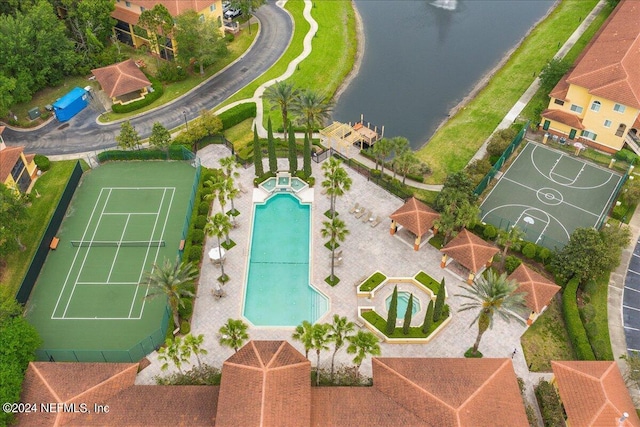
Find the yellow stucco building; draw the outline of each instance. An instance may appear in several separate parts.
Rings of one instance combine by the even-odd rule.
[[[594,148],[611,153],[619,151],[625,145],[625,139],[629,133],[635,134],[640,125],[638,118],[640,111],[640,33],[640,1],[622,0],[600,31],[577,60],[573,67],[561,80],[551,92],[549,106],[542,114],[542,125],[544,130],[551,134],[588,145]]]
[[[224,32],[222,21],[223,11],[222,0],[116,0],[115,9],[111,16],[117,20],[114,30],[119,41],[137,48],[144,45],[154,48],[150,43],[148,39],[147,31],[137,26],[138,20],[143,11],[152,9],[155,5],[160,4],[164,5],[173,17],[177,16],[187,11],[194,10],[204,19],[215,19],[219,25],[220,31]],[[172,38],[167,38],[164,45],[155,47],[155,53],[165,59],[172,60],[176,54],[176,43]]]
[[[2,133],[6,127],[0,125],[0,182],[9,187],[21,192],[26,192],[37,172],[36,166],[33,160],[34,155],[25,155],[23,151],[24,147],[7,147],[2,138]]]

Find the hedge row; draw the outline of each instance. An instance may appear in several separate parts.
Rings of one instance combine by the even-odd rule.
[[[582,322],[577,304],[577,291],[579,283],[579,278],[574,278],[567,283],[562,295],[562,303],[563,315],[567,327],[567,331],[573,347],[579,360],[596,360],[595,356],[591,347],[586,331]]]
[[[256,115],[256,107],[255,103],[244,103],[236,106],[218,115],[222,122],[224,131],[236,125],[249,118],[254,118]]]
[[[115,113],[127,113],[144,107],[150,104],[155,101],[163,95],[164,89],[162,83],[157,79],[151,76],[147,76],[152,85],[153,92],[148,93],[143,99],[126,104],[112,104],[112,111]]]
[[[534,390],[538,403],[545,427],[553,427],[565,425],[564,413],[557,393],[554,386],[549,382],[542,380]]]
[[[113,161],[144,160],[167,160],[167,152],[157,149],[141,149],[139,150],[112,150],[104,151],[98,154],[97,157],[100,162]],[[181,145],[173,145],[169,147],[168,154],[169,159],[174,160],[184,160],[184,147]]]

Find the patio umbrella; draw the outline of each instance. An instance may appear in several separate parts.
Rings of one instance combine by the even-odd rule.
[[[208,255],[211,261],[221,261],[225,254],[225,249],[221,247],[214,247],[209,251]]]

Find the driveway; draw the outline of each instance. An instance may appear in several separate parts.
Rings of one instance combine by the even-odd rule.
[[[184,123],[183,110],[189,120],[196,118],[202,109],[212,109],[265,72],[278,60],[289,44],[293,29],[293,23],[288,13],[274,3],[270,2],[260,8],[253,16],[261,22],[261,31],[251,50],[243,57],[201,85],[177,100],[132,119],[131,122],[143,138],[150,135],[153,123],[157,121],[163,124],[166,128],[171,129]],[[105,110],[97,100],[93,100],[90,105],[67,123],[62,124],[55,119],[40,129],[28,131],[5,129],[3,136],[7,145],[24,145],[26,153],[38,153],[46,155],[55,155],[79,153],[109,148],[116,146],[115,137],[120,131],[120,123],[98,124],[95,119]]]

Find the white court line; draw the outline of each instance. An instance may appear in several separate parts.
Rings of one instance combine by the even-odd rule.
[[[554,173],[555,168],[559,162],[559,160],[563,158],[565,156],[561,156],[560,158],[553,167],[549,174],[549,178],[551,179],[551,175],[554,175],[563,178],[570,182],[566,184],[558,183],[559,184],[564,185],[570,187],[576,182],[584,170],[586,166],[586,164],[581,162],[582,166],[580,170],[577,174],[573,179],[570,178],[555,172]],[[557,182],[556,181],[552,179],[553,182]]]
[[[78,282],[75,284],[80,285],[132,285],[136,285],[139,283],[135,282]]]
[[[125,223],[118,243],[115,254],[113,258],[112,264],[108,274],[107,281],[108,282],[109,282],[118,256],[121,245],[122,242],[127,229],[128,223],[131,217],[130,215],[127,215],[127,219]]]
[[[536,244],[541,240],[544,233],[549,226],[551,221],[549,215],[545,212],[541,210],[538,210],[541,212],[546,214],[544,215],[548,215],[546,221],[545,219],[537,218],[532,215],[527,215],[527,216],[535,218],[545,224],[543,228],[539,233],[537,238],[535,242]],[[518,220],[517,219],[516,224],[519,222],[523,215],[527,214],[527,209],[526,209],[519,215]]]
[[[80,252],[80,248],[78,248],[75,254],[68,272],[57,300],[53,311],[50,319],[56,319],[55,314],[65,289],[74,266],[77,258]],[[92,220],[103,193],[104,188],[102,188],[95,203],[89,219],[86,226],[81,239],[83,242],[87,233]],[[105,206],[110,196],[111,191],[110,191],[105,202]],[[103,209],[104,212],[104,206]],[[76,280],[77,283],[77,277]]]
[[[171,189],[175,190],[175,187],[105,187],[105,189],[122,190],[162,190]]]
[[[612,198],[614,197],[615,192],[612,192],[607,200],[607,202],[604,206],[596,222],[596,224],[597,224],[606,212],[607,208],[611,207],[611,206],[613,202]],[[621,178],[619,177],[618,182],[616,183],[616,187],[620,182]]]
[[[170,215],[175,194],[175,188],[171,188],[171,196],[165,219],[161,233],[161,238],[163,240],[168,220]],[[146,298],[148,294],[149,286],[147,285],[144,298],[143,296],[143,303],[140,312],[139,318],[141,318],[143,313],[146,302]],[[153,265],[156,265],[158,256],[160,251],[160,247],[157,247],[155,256],[153,261]],[[140,272],[139,281],[140,281],[144,273],[144,264]],[[138,287],[136,287],[136,294],[137,296]],[[146,263],[146,257],[145,259],[145,265]],[[131,313],[132,308],[129,312]],[[153,266],[152,269],[153,272]]]
[[[74,284],[63,313],[62,318],[65,318],[68,309],[74,293],[78,279],[81,273],[84,269],[84,266],[92,247],[88,247],[77,275],[74,281]],[[93,241],[97,232],[100,223],[102,218],[102,214],[106,208],[109,199],[112,193],[112,190],[110,190],[97,222],[97,223],[94,229],[91,237],[91,241]]]
[[[156,215],[156,213],[152,212],[134,212],[130,213],[120,212],[106,212],[102,215]]]
[[[105,320],[103,321],[110,320],[139,320],[139,318],[117,317],[65,317],[64,320],[93,320],[91,321],[100,320]]]
[[[567,241],[570,237],[570,233],[567,230],[563,223],[556,218],[552,215],[547,212],[540,209],[528,205],[520,204],[505,204],[496,206],[484,213],[484,215],[480,218],[483,222],[487,216],[491,214],[495,211],[499,209],[508,208],[521,208],[525,210],[529,209],[533,210],[537,210],[546,214],[550,218],[556,221],[557,223],[562,229],[566,233]]]

